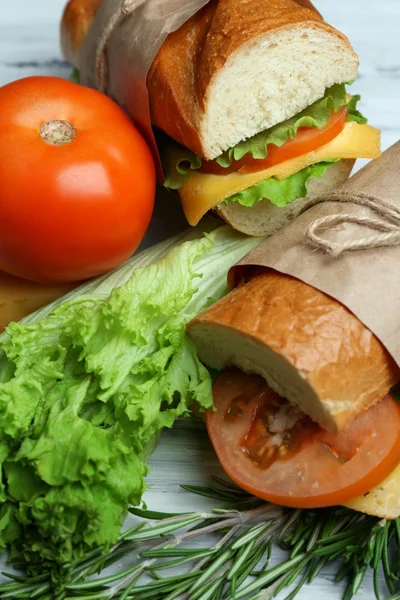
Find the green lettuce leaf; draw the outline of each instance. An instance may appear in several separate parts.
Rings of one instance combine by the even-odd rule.
[[[70,80],[71,81],[78,84],[80,83],[80,71],[76,68],[74,68],[71,73],[69,78]]]
[[[165,178],[163,185],[168,188],[174,190],[181,188],[187,180],[191,170],[196,170],[200,168],[202,163],[202,158],[197,155],[171,138],[162,133],[157,131],[156,136],[157,145],[159,150]]]
[[[268,145],[271,144],[280,147],[289,139],[295,139],[298,129],[304,127],[309,128],[314,127],[321,130],[326,126],[332,113],[337,111],[347,104],[346,99],[346,93],[345,84],[340,85],[335,85],[328,89],[322,99],[316,101],[301,112],[290,119],[241,142],[233,148],[229,149],[216,159],[217,163],[223,167],[227,167],[231,165],[232,159],[239,160],[249,153],[254,159],[265,159],[268,155]]]
[[[309,166],[283,180],[279,180],[273,177],[260,182],[226,199],[225,202],[230,202],[235,201],[246,207],[251,207],[260,201],[265,198],[278,207],[284,207],[289,203],[299,198],[306,196],[308,188],[308,183],[311,178],[320,178],[325,174],[326,170],[332,166],[335,161],[324,161]]]
[[[357,108],[357,105],[360,100],[360,95],[353,95],[347,104],[348,110],[348,120],[349,122],[353,121],[362,124],[366,124],[367,120]]]
[[[294,139],[300,127],[316,127],[322,130],[326,125],[332,112],[336,112],[344,106],[348,105],[348,121],[355,121],[359,123],[366,123],[367,121],[357,109],[357,104],[361,96],[352,96],[349,101],[346,97],[346,89],[344,84],[337,84],[326,90],[324,97],[311,105],[290,119],[241,142],[215,159],[221,167],[229,167],[233,159],[239,160],[249,153],[256,159],[265,159],[268,155],[268,145],[272,144],[280,147],[289,139]],[[164,185],[172,189],[179,189],[186,182],[191,170],[200,169],[203,160],[192,152],[163,135],[159,144],[166,178]]]
[[[72,562],[96,545],[107,550],[116,540],[129,505],[139,504],[144,490],[148,455],[163,427],[171,427],[178,417],[187,415],[194,400],[205,409],[212,405],[210,374],[198,360],[194,347],[185,334],[185,323],[210,303],[225,294],[227,269],[261,241],[234,232],[227,226],[208,233],[198,228],[141,253],[111,274],[93,281],[19,323],[12,323],[0,340],[0,466],[2,473],[0,492],[0,549],[8,548],[13,559],[23,559],[36,575],[51,566],[55,579],[62,576],[60,566]]]

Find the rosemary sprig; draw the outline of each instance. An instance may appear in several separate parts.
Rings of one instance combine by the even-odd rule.
[[[380,600],[379,578],[382,572],[387,588],[386,598],[400,600],[400,520],[384,521],[342,508],[311,510],[280,509],[251,496],[217,477],[210,486],[184,486],[188,491],[221,501],[224,506],[205,513],[170,514],[134,509],[130,511],[141,520],[138,524],[121,534],[117,543],[107,556],[95,549],[83,559],[69,566],[64,584],[54,589],[51,571],[35,577],[6,574],[9,581],[0,585],[1,599],[35,598],[39,600],[111,600],[269,600],[289,586],[293,588],[285,600],[292,600],[303,586],[312,582],[327,563],[340,559],[336,581],[347,579],[347,584],[343,598],[349,600],[359,591],[368,569],[372,569],[375,595]],[[287,559],[275,566],[269,566],[273,546],[278,544],[288,552]],[[128,567],[114,574],[104,574],[104,569],[129,556],[131,561]]]

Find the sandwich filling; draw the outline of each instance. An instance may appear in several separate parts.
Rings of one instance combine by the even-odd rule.
[[[380,138],[379,131],[368,125],[366,119],[356,108],[360,97],[348,95],[344,84],[337,84],[326,90],[324,97],[290,119],[239,143],[212,161],[206,161],[183,146],[161,135],[159,144],[166,178],[164,186],[179,191],[185,213],[190,225],[195,225],[207,211],[219,204],[229,202],[239,202],[242,206],[250,207],[267,197],[275,206],[282,207],[299,198],[306,196],[308,183],[311,178],[320,178],[337,161],[344,158],[377,158],[380,153]]]
[[[259,376],[246,374],[236,369],[226,369],[220,374],[213,387],[214,410],[208,410],[206,416],[207,429],[220,462],[225,471],[237,485],[256,496],[277,504],[299,508],[314,508],[342,504],[369,492],[382,482],[399,465],[400,451],[400,407],[389,394],[367,410],[358,415],[343,432],[327,432],[287,401],[273,392]]]

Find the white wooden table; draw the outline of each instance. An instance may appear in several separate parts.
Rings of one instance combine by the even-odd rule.
[[[360,57],[360,78],[351,88],[362,95],[361,108],[372,124],[381,129],[383,149],[400,139],[400,0],[316,0],[316,4],[327,20],[348,35]],[[68,76],[71,67],[62,59],[59,48],[58,33],[59,21],[65,0],[0,0],[0,85],[22,77],[38,74]],[[200,509],[205,504],[178,488],[180,483],[206,483],[213,472],[221,474],[214,454],[204,431],[193,423],[179,423],[175,429],[164,433],[161,443],[151,461],[151,472],[146,500],[150,508],[167,511],[192,510]],[[175,218],[171,218],[171,199],[168,200],[168,219],[163,211],[167,199],[161,195],[151,229],[146,239],[146,244],[168,236],[185,225],[178,206],[174,206]],[[332,570],[322,572],[312,587],[306,588],[298,595],[299,600],[313,600],[321,597],[340,600],[342,588],[331,583]],[[372,579],[367,576],[359,597],[373,599]]]

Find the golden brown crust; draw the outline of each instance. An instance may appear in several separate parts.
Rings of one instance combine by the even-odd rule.
[[[268,0],[268,10],[262,9],[263,5],[259,0],[212,0],[178,30],[168,36],[153,63],[148,76],[148,84],[151,116],[153,124],[184,145],[204,157],[204,151],[198,135],[200,113],[206,103],[208,90],[212,80],[231,55],[251,40],[275,30],[298,24],[329,31],[346,42],[351,50],[351,45],[345,36],[326,23],[308,0]],[[102,0],[70,0],[64,13],[61,28],[62,47],[65,56],[79,67],[79,52],[89,27]]]
[[[198,134],[200,113],[205,109],[210,83],[231,55],[251,40],[275,30],[298,24],[307,25],[334,33],[351,47],[346,37],[324,22],[318,13],[302,6],[293,0],[268,0],[268,10],[260,11],[260,0],[244,0],[240,3],[235,0],[213,0],[177,31],[170,34],[154,61],[148,77],[148,84],[152,122],[172,137],[204,158],[204,151]]]
[[[64,10],[62,18],[60,30],[62,51],[65,57],[73,64],[79,68],[79,56],[82,45],[96,13],[101,4],[101,0],[69,0]]]
[[[306,197],[297,199],[284,207],[275,207],[267,198],[254,206],[250,207],[241,206],[238,202],[222,203],[216,206],[214,211],[236,230],[251,236],[262,237],[271,235],[292,221],[298,216],[309,199],[338,186],[348,179],[355,163],[355,159],[341,159],[330,167],[321,179],[314,178],[310,180]]]
[[[400,378],[399,370],[380,342],[357,318],[340,303],[312,287],[289,276],[264,270],[248,282],[240,286],[193,320],[188,328],[189,336],[197,324],[227,328],[256,343],[267,347],[296,369],[297,373],[313,388],[322,403],[326,402],[339,430],[349,424],[353,418],[383,397]]]
[[[318,13],[303,6],[292,0],[268,0],[268,10],[262,8],[259,0],[244,0],[240,3],[235,0],[219,0],[202,45],[199,49],[201,56],[201,67],[197,69],[196,92],[198,101],[204,110],[207,99],[207,93],[210,83],[232,54],[249,42],[255,40],[259,37],[276,30],[299,24],[307,24],[333,32],[336,31],[324,22]],[[343,35],[336,32],[341,38],[346,39]]]
[[[79,67],[79,54],[84,40],[102,0],[69,0],[63,12],[60,30],[61,36],[61,44],[65,57],[76,66]],[[191,21],[190,28],[198,22],[205,35],[208,30],[208,25],[203,23],[201,14],[197,14]],[[305,8],[313,10],[322,19],[320,14],[309,0],[294,0],[300,5]],[[214,14],[217,0],[212,0],[206,8],[210,17]],[[177,43],[179,38],[176,38]]]
[[[202,49],[215,11],[216,1],[213,0],[191,18],[177,31],[169,35],[153,62],[148,75],[147,82],[149,95],[151,116],[153,124],[164,130],[174,139],[180,142],[201,156],[203,151],[197,125],[197,116],[199,111],[198,98],[195,92],[198,73],[201,68],[202,56]]]

